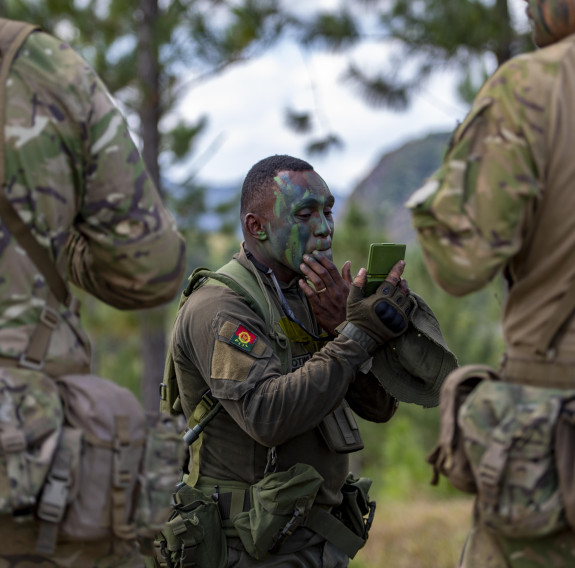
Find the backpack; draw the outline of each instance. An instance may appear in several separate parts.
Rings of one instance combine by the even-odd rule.
[[[64,305],[69,310],[78,311],[79,305],[47,253],[21,218],[4,192],[5,170],[4,145],[5,85],[11,64],[18,50],[30,33],[40,28],[26,23],[0,19],[0,50],[2,57],[0,68],[0,219],[42,274],[48,285],[48,297],[38,323],[31,334],[27,349],[20,358],[0,357],[0,515],[10,515],[23,521],[34,520],[39,523],[36,553],[49,555],[54,553],[58,539],[85,541],[115,538],[125,540],[144,539],[144,545],[151,541],[170,516],[172,494],[181,474],[184,447],[173,418],[166,415],[147,416],[137,399],[130,391],[110,381],[91,374],[84,368],[65,368],[45,361],[53,330],[60,322],[59,306]]]

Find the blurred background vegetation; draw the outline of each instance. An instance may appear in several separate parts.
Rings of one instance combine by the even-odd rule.
[[[200,265],[216,269],[238,248],[239,187],[227,188],[226,199],[210,199],[214,189],[197,183],[196,140],[206,126],[208,116],[191,123],[169,120],[175,104],[185,93],[234,65],[261,55],[280,41],[293,41],[308,49],[344,51],[374,36],[390,48],[377,73],[363,68],[357,60],[348,68],[346,88],[352,88],[371,106],[401,110],[409,105],[412,94],[439,69],[451,68],[459,74],[458,93],[463,104],[469,104],[488,73],[515,54],[531,48],[527,36],[517,30],[510,9],[511,0],[349,0],[330,10],[321,9],[324,3],[308,0],[304,18],[297,10],[298,2],[273,0],[0,0],[0,15],[39,23],[78,49],[101,75],[127,116],[148,167],[187,240],[189,272]],[[355,472],[372,478],[378,513],[368,545],[351,564],[357,568],[383,566],[454,567],[468,526],[470,501],[442,481],[438,487],[430,488],[431,471],[424,458],[433,448],[438,433],[438,410],[402,404],[393,420],[385,426],[361,423],[366,449],[352,458]],[[423,296],[436,313],[448,344],[462,364],[480,362],[496,366],[502,353],[500,313],[504,300],[504,285],[497,279],[487,289],[464,298],[447,297],[428,277],[403,202],[439,164],[449,139],[449,133],[440,133],[417,140],[383,156],[354,191],[336,204],[337,220],[334,247],[337,266],[350,258],[354,271],[366,263],[369,242],[406,242],[408,246],[406,277],[412,289]],[[95,371],[132,389],[148,408],[156,408],[167,337],[177,308],[177,297],[169,306],[137,313],[119,312],[82,293],[84,323],[94,343],[93,355]],[[336,131],[316,135],[313,118],[318,108],[303,112],[286,109],[286,125],[309,139],[307,159],[335,149],[343,142]],[[189,174],[176,182],[172,173],[176,167]]]

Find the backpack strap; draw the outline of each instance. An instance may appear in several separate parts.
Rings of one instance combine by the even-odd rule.
[[[0,68],[0,218],[9,231],[43,275],[50,289],[38,323],[32,333],[26,352],[20,357],[19,366],[36,370],[42,370],[50,341],[52,332],[60,320],[58,309],[60,302],[77,313],[78,303],[72,296],[66,283],[59,273],[45,248],[40,245],[5,193],[5,116],[6,108],[5,85],[13,61],[19,49],[30,33],[41,28],[27,23],[0,19],[0,50],[2,57]]]
[[[284,372],[288,372],[291,360],[291,351],[289,347],[289,341],[280,324],[281,316],[279,309],[266,292],[261,277],[258,281],[259,274],[253,273],[240,264],[237,260],[233,259],[215,272],[203,267],[195,269],[189,278],[187,288],[182,292],[178,308],[178,312],[194,291],[203,285],[216,285],[228,287],[243,298],[254,312],[265,321],[270,337],[281,348],[276,351],[280,359]],[[165,366],[163,380],[160,386],[160,411],[177,415],[181,413],[181,408],[173,358],[168,349]]]

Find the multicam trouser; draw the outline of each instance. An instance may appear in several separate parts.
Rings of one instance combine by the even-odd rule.
[[[472,526],[463,550],[459,568],[570,568],[575,566],[575,533],[570,530],[564,530],[547,537],[537,538],[504,538],[487,528],[476,520],[478,516],[474,515]]]
[[[54,554],[49,557],[35,554],[34,552],[37,539],[38,525],[32,522],[23,524],[14,522],[10,517],[0,517],[0,568],[55,568],[143,568],[144,564],[140,556],[136,541],[123,541],[111,539],[87,543],[77,542],[59,543]]]

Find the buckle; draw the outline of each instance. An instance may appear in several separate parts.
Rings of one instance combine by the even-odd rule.
[[[45,362],[43,360],[36,362],[32,360],[27,358],[27,354],[23,353],[19,358],[19,366],[32,370],[36,371],[40,371],[43,369]]]
[[[123,443],[119,438],[115,438],[114,443],[114,461],[113,482],[115,487],[120,488],[125,488],[129,487],[132,477],[129,465],[130,452],[131,448],[130,443]]]
[[[62,471],[58,476],[53,473],[48,474],[37,513],[38,517],[45,521],[53,523],[58,523],[63,517],[69,491],[69,487],[71,482],[69,475],[65,474]]]
[[[49,306],[45,304],[40,315],[40,321],[51,329],[54,329],[58,325],[60,320],[60,316],[58,312],[54,309]]]
[[[0,445],[5,454],[16,453],[24,451],[26,448],[26,437],[23,431],[14,429],[9,429],[0,433]]]

